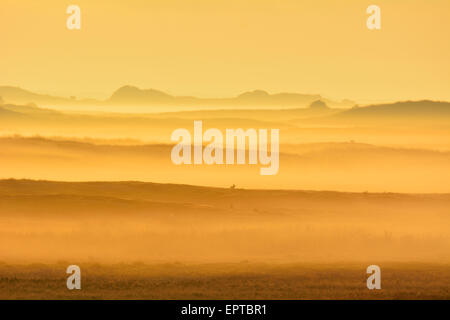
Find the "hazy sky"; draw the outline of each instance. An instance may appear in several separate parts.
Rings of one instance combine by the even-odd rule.
[[[263,89],[272,92],[285,91],[322,94],[328,97],[367,100],[419,99],[424,98],[450,100],[450,0],[308,0],[122,0],[1,0],[0,11],[0,85],[14,85],[36,91],[55,94],[99,97],[103,98],[122,85],[131,84],[146,88],[157,88],[176,95],[231,96],[246,90]],[[81,7],[82,29],[77,32],[66,29],[66,7],[74,3]],[[369,31],[366,26],[366,9],[371,3],[381,6],[382,28],[378,31]]]

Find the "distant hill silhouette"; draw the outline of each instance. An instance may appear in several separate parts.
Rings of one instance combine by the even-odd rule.
[[[407,115],[410,116],[450,116],[450,102],[443,102],[427,100],[423,100],[421,101],[412,101],[398,102],[389,104],[371,105],[364,107],[356,107],[336,115],[336,117],[357,117],[374,116],[395,117]]]
[[[31,103],[31,104],[24,105],[20,105],[6,104],[0,107],[8,111],[13,112],[17,114],[29,114],[27,115],[38,114],[46,115],[55,114],[59,114],[59,112],[49,109],[45,109],[37,107],[35,104]]]
[[[104,101],[88,99],[81,100],[38,94],[17,87],[5,86],[0,86],[0,96],[3,100],[1,113],[11,115],[11,111],[23,114],[50,113],[55,111],[39,108],[35,105],[44,106],[68,105],[73,106],[129,106],[134,105],[143,107],[148,106],[207,107],[241,108],[250,107],[254,108],[261,107],[277,108],[290,107],[307,108],[303,110],[311,110],[310,114],[302,114],[303,119],[297,118],[292,114],[292,119],[317,123],[347,123],[362,124],[380,121],[395,123],[415,120],[419,121],[436,120],[448,122],[450,115],[450,103],[430,100],[414,101],[407,101],[385,104],[357,107],[353,101],[345,100],[338,102],[329,100],[318,95],[291,93],[281,93],[273,94],[260,90],[249,91],[232,98],[201,98],[185,96],[174,96],[158,90],[150,89],[144,90],[134,86],[127,85],[120,88],[113,93],[110,98]],[[340,106],[354,108],[341,110],[328,108]],[[304,117],[309,115],[313,117],[307,121]],[[12,104],[22,104],[17,106]]]
[[[100,105],[104,106],[113,105],[119,105],[124,106],[128,105],[147,106],[157,105],[189,106],[216,107],[266,106],[279,107],[306,107],[316,100],[321,100],[331,106],[348,107],[353,106],[355,103],[349,100],[337,101],[329,100],[324,98],[319,95],[311,94],[285,93],[270,94],[265,91],[260,90],[250,91],[231,98],[200,98],[188,96],[173,96],[158,90],[150,89],[141,89],[134,86],[127,85],[120,88],[113,93],[110,98],[104,101],[91,99],[75,99],[34,93],[17,87],[7,86],[0,86],[0,95],[6,103],[26,104],[33,103],[43,106],[71,105],[75,106],[80,105]]]
[[[173,100],[175,98],[161,91],[151,89],[143,90],[136,87],[127,85],[122,87],[115,91],[111,97],[108,102],[121,104],[126,103],[130,103],[146,104],[150,103],[161,102],[165,103]]]
[[[3,118],[16,117],[20,117],[22,114],[18,112],[16,112],[9,110],[8,109],[6,106],[2,105],[1,107],[0,105],[0,116]]]
[[[327,109],[328,107],[326,103],[321,100],[317,100],[313,102],[312,102],[309,107],[313,109]]]
[[[133,86],[124,86],[117,90],[106,103],[113,104],[131,104],[144,105],[165,104],[169,105],[204,106],[261,106],[284,107],[305,107],[317,100],[324,100],[328,103],[335,106],[354,106],[354,101],[346,100],[339,102],[325,99],[318,95],[291,93],[283,93],[271,94],[262,90],[256,90],[242,93],[236,97],[230,98],[201,98],[186,96],[175,96],[169,95],[161,91],[150,89],[143,90]]]
[[[5,103],[27,104],[34,103],[41,105],[63,105],[85,103],[98,103],[98,101],[86,99],[84,100],[74,100],[69,98],[59,97],[49,95],[33,93],[33,92],[18,87],[8,86],[0,86],[0,95]]]
[[[424,100],[422,101],[408,101],[386,104],[372,105],[361,107],[354,107],[329,116],[319,117],[298,121],[304,121],[318,123],[337,123],[361,125],[364,124],[393,124],[397,123],[412,124],[424,124],[431,121],[436,123],[450,123],[450,103],[437,101]]]

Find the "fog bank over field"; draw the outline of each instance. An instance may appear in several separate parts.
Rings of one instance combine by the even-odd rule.
[[[48,262],[75,257],[81,261],[98,261],[108,263],[126,261],[165,262],[238,262],[243,260],[273,262],[399,261],[448,262],[450,249],[449,233],[450,129],[450,104],[445,102],[421,101],[342,109],[330,107],[322,101],[314,101],[309,107],[288,110],[258,109],[191,111],[140,114],[98,113],[66,113],[32,105],[1,104],[0,110],[0,179],[14,179],[0,181],[0,261]],[[203,130],[217,127],[223,134],[226,129],[280,129],[279,174],[272,176],[260,176],[260,165],[174,165],[170,156],[173,145],[169,137],[176,128],[185,128],[192,133],[194,120],[203,120]]]
[[[264,109],[203,110],[175,112],[172,108],[165,108],[166,112],[158,113],[120,113],[106,112],[100,113],[79,111],[74,113],[61,112],[33,104],[19,105],[6,103],[0,104],[0,136],[15,135],[57,137],[64,137],[68,139],[76,139],[87,138],[105,140],[139,140],[146,143],[170,143],[171,133],[178,128],[193,130],[193,120],[203,120],[204,130],[215,128],[221,130],[241,128],[280,129],[280,142],[286,144],[322,143],[327,142],[356,142],[387,146],[409,148],[422,148],[434,150],[450,150],[450,104],[446,102],[425,101],[401,102],[390,104],[359,107],[348,109],[328,107],[319,99],[306,108],[283,109],[278,108]]]
[[[441,263],[450,261],[449,205],[450,195],[424,195],[355,193],[228,189],[135,182],[89,182],[79,183],[18,180],[2,180],[0,184],[0,260],[14,262],[54,262],[59,260],[109,262],[133,261],[154,262],[238,262],[243,260],[265,262],[324,262],[377,260],[388,261],[432,261]]]
[[[140,144],[130,145],[133,141],[117,141],[76,140],[16,137],[0,138],[0,178],[39,179],[65,181],[87,181],[92,180],[115,181],[131,180],[155,182],[191,184],[220,187],[227,187],[235,184],[239,187],[266,189],[293,189],[385,192],[444,193],[449,192],[450,170],[450,152],[444,152],[419,149],[395,148],[356,143],[280,144],[279,173],[273,176],[260,176],[260,168],[268,167],[262,164],[250,165],[175,165],[171,159],[172,144]],[[248,149],[245,156],[248,160]]]

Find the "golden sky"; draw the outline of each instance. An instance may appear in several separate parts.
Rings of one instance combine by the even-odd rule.
[[[286,91],[308,93],[320,93],[331,98],[350,98],[363,101],[419,99],[424,98],[450,100],[450,0],[309,0],[107,0],[2,0],[0,7],[0,85],[16,85],[28,89],[52,94],[86,96],[104,98],[121,85],[130,84],[146,88],[155,88],[179,95],[218,96],[231,96],[247,90],[262,89],[272,92]],[[81,7],[82,29],[77,32],[66,29],[66,7],[74,3]],[[378,32],[366,29],[366,8],[373,3],[381,7],[382,28]]]

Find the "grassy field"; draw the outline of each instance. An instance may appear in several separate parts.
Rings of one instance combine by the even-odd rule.
[[[104,265],[96,264],[80,264],[82,275],[82,289],[70,291],[66,288],[66,261],[51,265],[39,264],[22,265],[0,264],[0,299],[450,299],[450,265],[414,263],[380,263],[381,271],[381,290],[367,290],[366,285],[367,276],[365,272],[367,264],[358,263],[352,264],[282,264],[278,265],[245,263],[188,265],[179,263],[165,264],[145,264],[141,263]]]

